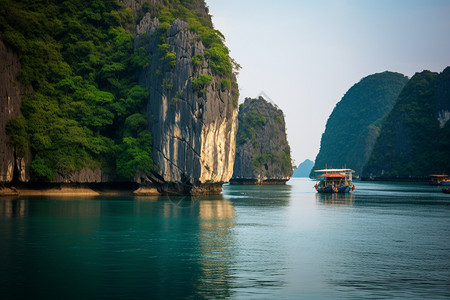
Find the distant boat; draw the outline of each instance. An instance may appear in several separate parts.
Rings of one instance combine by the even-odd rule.
[[[324,172],[324,174],[316,175],[316,180],[318,181],[314,187],[320,193],[347,193],[354,190],[355,186],[352,182],[352,173],[356,171],[349,169],[324,169],[322,170],[317,170],[314,172]]]
[[[430,177],[429,185],[443,185],[445,186],[448,185],[450,186],[450,180],[449,176],[445,174],[441,174],[437,175],[435,174],[429,175]]]
[[[448,194],[450,194],[450,188],[446,188],[442,189],[442,192]]]

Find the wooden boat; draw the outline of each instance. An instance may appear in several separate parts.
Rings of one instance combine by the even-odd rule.
[[[430,179],[429,184],[432,185],[449,185],[450,187],[450,179],[448,175],[444,174],[433,174],[428,176],[430,176]]]
[[[317,184],[314,186],[318,193],[348,193],[354,190],[355,186],[352,182],[352,173],[356,171],[349,169],[325,169],[321,170],[317,170],[314,172],[325,172],[324,174],[316,175]]]

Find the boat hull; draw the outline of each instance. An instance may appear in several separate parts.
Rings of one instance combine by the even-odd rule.
[[[450,181],[442,181],[438,182],[429,182],[429,185],[436,186],[450,186]]]
[[[351,190],[350,186],[341,186],[343,187],[339,187],[337,188],[339,193],[346,193],[350,192],[350,188]]]
[[[317,187],[317,192],[322,193],[348,193],[353,189],[349,185],[343,186],[338,187],[330,185],[328,185],[324,187]]]

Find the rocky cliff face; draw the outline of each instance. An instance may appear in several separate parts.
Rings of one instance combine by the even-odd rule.
[[[10,144],[10,138],[5,132],[7,123],[13,118],[19,116],[22,99],[25,89],[16,78],[20,72],[20,65],[18,57],[11,49],[7,48],[1,39],[0,40],[0,124],[0,182],[10,182],[14,180],[19,181],[28,181],[28,175],[26,172],[26,159],[17,154],[13,147]]]
[[[261,97],[254,99],[247,98],[240,108],[239,113],[239,126],[237,140],[236,155],[234,167],[233,176],[229,183],[236,184],[283,184],[290,179],[293,173],[290,154],[290,148],[287,141],[284,116],[282,111],[271,104]]]
[[[188,24],[176,19],[167,30],[161,29],[158,18],[152,19],[148,13],[137,26],[136,46],[145,48],[152,60],[150,66],[142,73],[140,84],[149,90],[148,111],[149,128],[153,135],[153,160],[156,170],[153,175],[152,181],[158,184],[161,192],[191,194],[220,192],[222,183],[228,182],[232,175],[235,151],[235,138],[237,130],[237,110],[233,104],[233,92],[237,87],[224,88],[222,84],[224,78],[213,74],[207,60],[202,58],[205,51],[203,44],[197,40],[197,35],[189,30]],[[194,58],[201,58],[196,64],[192,63]],[[165,40],[165,46],[161,46],[161,39]]]

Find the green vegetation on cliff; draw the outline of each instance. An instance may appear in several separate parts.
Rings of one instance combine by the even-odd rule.
[[[145,61],[133,47],[133,34],[126,28],[133,28],[135,22],[132,11],[124,8],[116,1],[84,1],[71,0],[61,3],[57,1],[3,1],[0,10],[1,39],[17,52],[22,66],[20,81],[31,89],[24,99],[22,106],[23,118],[12,120],[7,132],[13,137],[13,144],[23,152],[31,149],[33,160],[30,166],[31,175],[37,179],[51,180],[56,173],[69,174],[84,167],[116,167],[119,174],[128,177],[130,173],[120,171],[125,169],[120,158],[131,151],[134,159],[139,161],[138,166],[145,166],[145,172],[152,163],[143,153],[150,151],[151,135],[144,127],[142,135],[136,137],[146,147],[137,149],[130,144],[128,135],[124,135],[125,124],[128,117],[143,111],[145,99],[148,93],[137,84],[138,69]],[[17,129],[19,122],[21,127]]]
[[[322,137],[321,142],[320,151],[316,158],[314,167],[309,176],[314,176],[314,170],[321,169],[327,167],[340,168],[345,166],[354,169],[360,175],[363,167],[372,152],[372,148],[379,133],[383,118],[392,108],[400,92],[408,80],[408,78],[402,74],[390,72],[384,72],[364,77],[361,81],[350,88],[334,109],[327,122],[325,131]]]
[[[160,37],[164,43],[165,36],[163,34],[170,26],[175,19],[183,20],[189,24],[189,30],[197,34],[198,40],[202,42],[206,49],[205,54],[194,57],[193,62],[197,66],[201,65],[203,59],[207,59],[212,71],[216,75],[220,75],[232,78],[233,70],[241,68],[229,55],[229,50],[224,44],[225,38],[221,32],[213,28],[210,16],[203,11],[196,9],[203,6],[204,0],[194,0],[188,1],[184,0],[168,0],[163,3],[152,6],[148,3],[144,4],[142,13],[150,13],[151,17],[157,17],[160,22],[159,30],[161,33]]]
[[[239,124],[239,128],[236,139],[238,145],[242,145],[248,142],[254,145],[258,144],[256,137],[255,131],[260,130],[264,127],[267,121],[261,113],[255,109],[251,109],[247,111],[242,110],[244,104],[240,104],[240,112],[238,116]]]
[[[19,80],[30,88],[22,104],[22,116],[11,121],[7,128],[12,144],[19,155],[31,155],[30,173],[34,179],[51,180],[56,174],[67,175],[85,167],[94,168],[100,167],[107,172],[131,179],[138,169],[148,174],[153,168],[151,151],[152,137],[148,127],[146,107],[149,92],[138,85],[138,77],[141,70],[149,65],[151,60],[143,48],[135,48],[133,43],[135,26],[140,17],[148,12],[161,20],[160,32],[168,29],[175,18],[179,18],[189,23],[190,29],[195,32],[206,47],[205,56],[197,56],[193,64],[201,64],[204,59],[208,61],[214,73],[228,76],[231,81],[233,69],[240,68],[229,56],[229,52],[223,42],[223,35],[213,28],[210,16],[204,11],[204,0],[183,1],[179,0],[148,2],[143,0],[142,11],[134,12],[115,0],[20,1],[0,0],[0,38],[18,54],[22,68]],[[175,62],[175,53],[164,51],[165,42],[161,33],[162,63],[172,66]],[[200,92],[207,83],[202,77],[198,87]],[[231,86],[230,81],[224,81],[224,88]]]
[[[369,160],[363,171],[364,176],[404,177],[413,176],[426,176],[433,173],[450,173],[450,123],[448,119],[450,115],[450,67],[447,67],[441,74],[425,71],[415,74],[404,88],[398,98],[397,102],[384,123]]]

